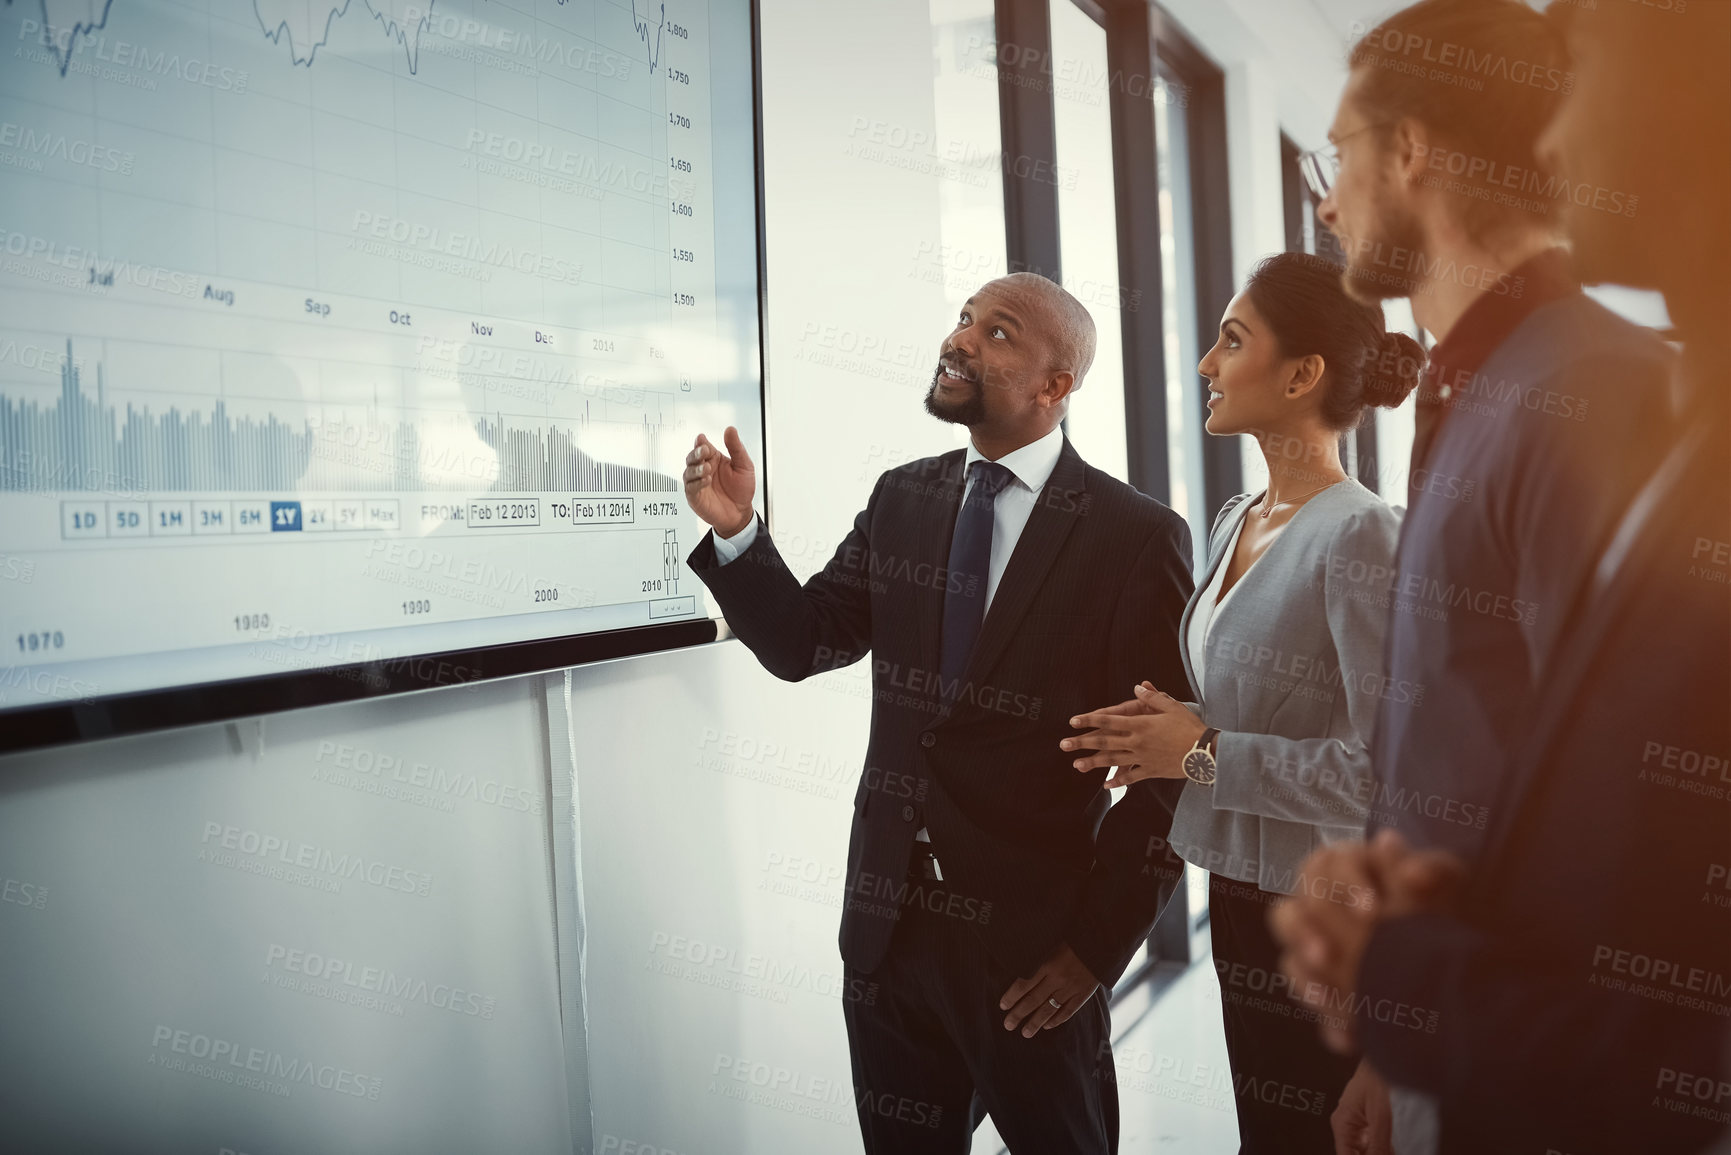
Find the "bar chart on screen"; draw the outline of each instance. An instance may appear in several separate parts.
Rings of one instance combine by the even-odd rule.
[[[698,585],[678,573],[699,528],[678,493],[683,454],[697,429],[759,422],[758,353],[718,320],[714,149],[752,143],[714,139],[707,0],[568,0],[516,6],[497,0],[258,0],[204,10],[166,0],[3,0],[0,33],[9,43],[0,94],[0,555],[30,577],[0,598],[0,635],[15,669],[108,661],[106,692],[643,624],[706,615]],[[35,701],[28,678],[0,685],[0,709]],[[343,640],[309,656],[304,638]]]

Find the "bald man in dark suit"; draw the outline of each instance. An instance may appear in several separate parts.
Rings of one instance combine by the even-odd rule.
[[[1081,304],[1050,280],[1025,272],[990,282],[970,299],[944,342],[925,408],[935,417],[969,427],[970,446],[885,472],[829,564],[801,587],[754,514],[755,470],[735,429],[726,430],[724,451],[701,435],[686,462],[685,491],[692,508],[713,528],[688,559],[738,635],[772,674],[795,681],[871,656],[874,691],[871,737],[855,803],[840,944],[847,975],[877,997],[844,1002],[860,1123],[868,1153],[962,1153],[987,1112],[1012,1151],[1032,1155],[1116,1151],[1118,1119],[1106,999],[1183,873],[1165,842],[1179,783],[1142,781],[1112,805],[1102,769],[1080,775],[1060,747],[1072,716],[1102,701],[1124,701],[1144,678],[1165,686],[1183,681],[1177,625],[1191,591],[1189,530],[1174,511],[1084,463],[1058,424],[1094,355],[1094,324]]]

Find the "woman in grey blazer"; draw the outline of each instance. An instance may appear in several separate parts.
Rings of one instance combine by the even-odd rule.
[[[1398,515],[1342,469],[1337,442],[1374,405],[1397,405],[1416,384],[1424,353],[1414,340],[1385,331],[1381,310],[1346,297],[1337,266],[1307,254],[1285,253],[1262,260],[1223,316],[1217,342],[1198,366],[1211,383],[1209,433],[1256,436],[1268,466],[1269,488],[1229,500],[1213,522],[1207,565],[1180,624],[1189,701],[1180,702],[1146,682],[1125,702],[1072,720],[1085,733],[1063,742],[1081,770],[1117,766],[1109,787],[1153,777],[1188,778],[1170,832],[1173,850],[1210,873],[1211,931],[1243,1153],[1334,1152],[1328,1119],[1355,1064],[1326,1050],[1317,1039],[1312,1012],[1289,998],[1265,917],[1272,901],[1309,884],[1297,871],[1307,854],[1328,841],[1361,837],[1373,786],[1367,750],[1380,700],[1420,690],[1390,685],[1381,672]]]

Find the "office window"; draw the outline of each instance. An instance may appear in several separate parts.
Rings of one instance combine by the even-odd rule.
[[[1148,9],[1156,78],[1153,103],[1157,200],[1160,206],[1161,354],[1171,505],[1189,521],[1198,563],[1202,560],[1214,515],[1229,497],[1243,489],[1238,439],[1214,437],[1205,432],[1207,387],[1196,366],[1202,354],[1214,343],[1221,314],[1235,291],[1226,149],[1224,74],[1157,3]]]
[[[1377,492],[1390,504],[1405,507],[1407,500],[1411,454],[1416,428],[1416,390],[1396,409],[1380,408],[1371,411],[1371,426],[1374,430],[1373,452],[1362,456],[1358,475],[1363,483]],[[1429,350],[1431,344],[1427,335],[1421,331],[1413,317],[1410,305],[1406,300],[1384,301],[1385,322],[1388,328],[1411,335]]]
[[[1083,389],[1073,398],[1066,421],[1066,433],[1087,461],[1120,480],[1128,480],[1122,320],[1106,29],[1070,0],[1051,0],[1053,98],[1062,283],[1089,311],[1096,325],[1096,354]]]
[[[1171,495],[1170,506],[1191,524],[1193,541],[1204,551],[1213,513],[1206,505],[1202,457],[1206,399],[1205,384],[1196,369],[1201,356],[1196,287],[1196,259],[1187,93],[1183,84],[1163,72],[1156,79],[1155,117],[1162,284],[1161,301]]]
[[[936,246],[926,243],[915,252],[912,275],[943,283],[945,299],[958,308],[980,285],[1005,273],[1007,267],[996,39],[993,0],[930,0],[930,14],[933,38],[934,142],[927,157],[939,175],[940,240]]]
[[[1342,439],[1342,465],[1364,485],[1393,505],[1405,505],[1409,464],[1415,428],[1415,402],[1411,397],[1398,409],[1373,408],[1357,430]],[[1316,218],[1316,202],[1300,171],[1298,161],[1303,149],[1283,133],[1281,139],[1283,186],[1287,249],[1320,255],[1344,265],[1346,256],[1334,235]],[[1427,338],[1417,326],[1407,300],[1384,301],[1385,325],[1392,331],[1405,332],[1429,347]],[[1258,488],[1266,483],[1266,472],[1255,444],[1246,442],[1244,459],[1247,488]]]

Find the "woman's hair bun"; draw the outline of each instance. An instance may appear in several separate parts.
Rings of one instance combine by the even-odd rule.
[[[1384,332],[1376,359],[1363,367],[1363,401],[1366,405],[1391,408],[1398,407],[1420,382],[1426,362],[1427,355],[1421,345],[1410,336],[1399,332]]]
[[[1286,251],[1264,258],[1254,268],[1244,289],[1273,334],[1284,357],[1300,357],[1313,354],[1322,357],[1326,369],[1320,415],[1331,428],[1343,431],[1358,426],[1368,406],[1397,407],[1418,384],[1427,358],[1420,344],[1404,334],[1387,332],[1382,307],[1352,299],[1344,289],[1341,266],[1317,255]]]

